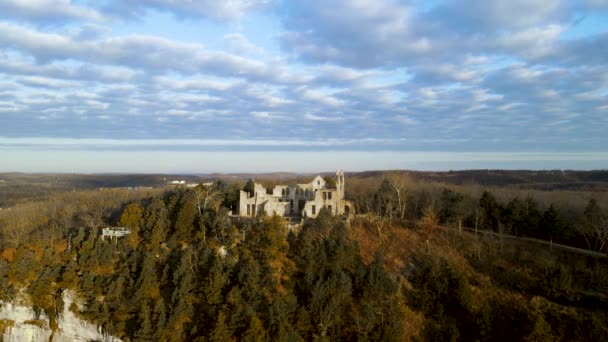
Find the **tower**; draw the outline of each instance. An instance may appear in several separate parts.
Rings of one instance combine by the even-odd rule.
[[[337,191],[336,206],[336,213],[341,216],[344,212],[343,206],[344,194],[344,172],[338,169],[336,172],[336,187]]]
[[[336,186],[338,193],[339,198],[342,199],[344,198],[344,172],[338,169],[336,172]]]

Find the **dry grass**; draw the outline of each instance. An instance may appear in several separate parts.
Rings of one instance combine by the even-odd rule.
[[[13,262],[15,256],[16,250],[16,248],[12,247],[11,247],[4,249],[0,254],[0,259],[5,260],[9,262]]]

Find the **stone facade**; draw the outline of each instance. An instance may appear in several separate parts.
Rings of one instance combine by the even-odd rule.
[[[277,185],[270,191],[260,184],[255,183],[253,196],[241,189],[239,201],[239,216],[245,216],[252,217],[264,212],[270,215],[274,214],[286,217],[307,217],[312,218],[316,217],[322,208],[326,208],[334,215],[347,215],[351,213],[353,208],[352,203],[344,199],[344,173],[339,170],[336,173],[336,188],[330,188],[324,179],[318,175],[311,182],[303,184],[285,185]]]
[[[105,240],[105,237],[109,237],[111,241],[112,238],[118,239],[119,237],[123,237],[131,233],[131,229],[130,228],[120,227],[108,227],[102,229],[102,240]]]

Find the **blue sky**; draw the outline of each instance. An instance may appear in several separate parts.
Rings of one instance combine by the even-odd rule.
[[[100,1],[40,0],[0,0],[0,171],[165,172],[323,171],[339,167],[349,170],[396,168],[429,169],[489,168],[608,168],[608,0],[555,1],[543,0],[346,1],[214,0],[113,0]]]

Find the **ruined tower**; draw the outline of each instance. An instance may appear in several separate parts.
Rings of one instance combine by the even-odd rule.
[[[344,172],[338,169],[336,172],[336,187],[338,191],[338,197],[342,199],[344,198]]]
[[[344,193],[344,172],[339,169],[336,172],[336,180],[337,198],[336,202],[337,202],[336,210],[336,214],[342,214],[343,212],[342,205],[343,207]]]

